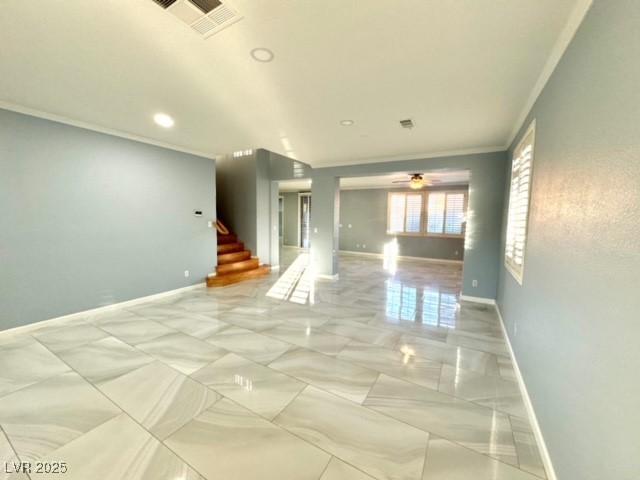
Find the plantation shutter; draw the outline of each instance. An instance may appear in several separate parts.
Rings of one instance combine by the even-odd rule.
[[[509,199],[505,254],[505,265],[520,284],[522,282],[527,235],[527,230],[531,184],[534,139],[535,133],[535,125],[533,124],[515,150],[513,156]]]
[[[465,210],[465,193],[448,193],[446,199],[445,234],[460,235],[463,233],[463,226]]]
[[[423,198],[422,194],[406,194],[406,208],[405,231],[407,233],[420,233],[421,229],[421,222]]]
[[[446,197],[445,193],[428,193],[428,212],[427,233],[432,233],[439,234],[443,233],[445,214],[445,201]]]
[[[405,219],[405,194],[394,194],[396,193],[390,195],[389,210],[388,229],[390,233],[398,233],[404,231]]]

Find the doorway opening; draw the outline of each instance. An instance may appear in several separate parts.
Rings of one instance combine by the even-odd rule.
[[[299,193],[299,205],[300,217],[299,221],[300,229],[299,236],[300,240],[298,246],[307,250],[310,246],[310,236],[311,202],[311,193],[305,192],[307,193]]]

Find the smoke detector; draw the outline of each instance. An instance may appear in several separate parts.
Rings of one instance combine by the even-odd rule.
[[[410,119],[406,119],[404,120],[400,120],[400,122],[399,122],[402,128],[412,129],[414,126],[414,124],[412,120]]]
[[[152,0],[157,4],[172,14],[181,21],[186,24],[199,34],[206,38],[210,37],[243,18],[235,9],[219,0]]]

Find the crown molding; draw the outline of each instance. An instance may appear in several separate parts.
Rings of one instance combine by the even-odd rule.
[[[516,121],[506,144],[505,150],[509,148],[525,122],[534,105],[560,61],[591,6],[594,0],[578,0],[568,18],[567,22],[564,27],[555,43],[545,64]]]
[[[0,109],[3,109],[31,116],[64,124],[100,133],[130,140],[155,146],[171,150],[206,158],[215,159],[217,155],[210,153],[196,150],[177,145],[155,140],[147,137],[131,134],[120,130],[104,127],[87,122],[72,119],[64,116],[43,111],[17,104],[0,100]]]

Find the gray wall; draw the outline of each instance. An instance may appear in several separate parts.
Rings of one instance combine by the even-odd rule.
[[[211,160],[11,112],[0,110],[0,330],[202,282],[214,268],[216,261],[216,240],[212,229],[207,228],[207,221],[215,217],[215,162]],[[200,218],[193,216],[193,209],[201,209],[205,214]],[[184,270],[190,270],[191,276],[184,278]]]
[[[355,190],[341,190],[340,217],[340,235],[339,242],[340,250],[355,251],[375,253],[383,253],[385,244],[396,238],[399,246],[399,255],[406,256],[453,260],[462,260],[464,249],[464,238],[449,238],[421,236],[388,235],[387,230],[388,194],[391,190],[379,189],[357,189]],[[437,187],[430,190],[438,190]]]
[[[554,466],[560,480],[637,480],[640,470],[640,351],[638,346],[640,334],[640,149],[640,3],[636,0],[596,1],[529,116],[525,126],[535,117],[536,131],[532,193],[523,283],[522,287],[501,267],[498,302]]]
[[[331,238],[334,233],[337,239],[337,215],[336,204],[339,200],[336,196],[334,180],[340,177],[350,177],[390,173],[418,171],[422,172],[439,169],[470,170],[470,178],[468,212],[463,273],[463,295],[495,299],[500,265],[500,241],[505,181],[506,152],[475,154],[402,161],[395,161],[313,169],[312,185],[313,200],[312,219],[312,254],[319,274],[332,275],[337,273],[337,258],[333,251],[337,249],[337,243]],[[477,287],[473,287],[473,279],[478,281]]]
[[[289,246],[298,246],[299,225],[298,208],[298,192],[283,192],[279,194],[283,197],[284,206],[283,219],[283,244]]]

